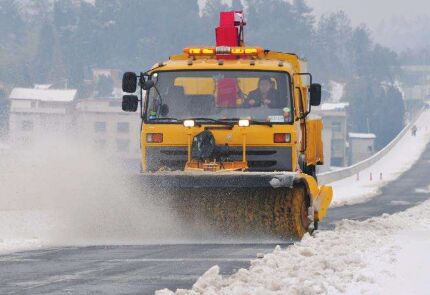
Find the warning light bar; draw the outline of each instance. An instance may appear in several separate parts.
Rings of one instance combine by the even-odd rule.
[[[261,48],[241,47],[220,46],[215,48],[185,48],[184,53],[190,56],[209,56],[222,55],[245,56],[259,56],[265,51]]]
[[[189,55],[195,56],[204,55],[214,55],[215,53],[215,49],[213,48],[186,48],[188,49],[184,49],[184,52]]]

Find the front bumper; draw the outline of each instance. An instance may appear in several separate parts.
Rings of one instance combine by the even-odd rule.
[[[301,178],[299,174],[291,172],[180,172],[182,171],[175,172],[165,171],[167,172],[141,173],[140,177],[143,182],[147,185],[154,188],[257,188],[264,187],[269,188],[288,187],[292,187],[295,181]]]

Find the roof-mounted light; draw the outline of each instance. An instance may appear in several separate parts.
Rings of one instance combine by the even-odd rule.
[[[197,47],[193,48],[185,48],[184,53],[190,56],[206,56],[223,55],[246,56],[259,56],[263,52],[263,48],[245,47],[235,47],[223,46],[219,46],[215,48],[204,47],[206,48],[201,48]]]
[[[224,47],[217,47],[216,49],[216,53],[219,54],[233,55],[246,56],[256,56],[260,55],[263,51],[264,50],[260,48],[248,47],[226,47],[222,46]]]
[[[211,56],[215,55],[215,48],[185,48],[184,51],[184,53],[189,55],[190,56]]]

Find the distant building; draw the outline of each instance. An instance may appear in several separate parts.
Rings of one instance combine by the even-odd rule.
[[[414,65],[412,66],[402,66],[403,76],[404,76],[402,85],[402,89],[404,93],[404,98],[407,104],[409,104],[413,101],[421,101],[430,100],[430,65]]]
[[[124,159],[135,160],[140,158],[140,138],[141,120],[138,114],[134,113],[126,113],[121,110],[121,99],[85,99],[78,102],[76,108],[76,125],[80,140],[87,142],[93,145],[95,149],[114,155],[118,155]]]
[[[70,131],[70,126],[72,126],[74,107],[74,102],[76,98],[77,90],[73,89],[50,89],[48,85],[38,85],[34,88],[14,88],[9,97],[10,101],[9,132],[10,139],[13,143],[20,144],[27,144],[31,143],[43,134],[52,133],[57,133],[64,134]]]
[[[375,134],[371,133],[350,133],[348,134],[350,149],[350,164],[352,165],[364,160],[372,156],[375,152],[374,146],[374,142],[376,138]]]
[[[93,81],[97,81],[101,76],[109,77],[111,78],[114,84],[114,88],[121,88],[122,78],[122,71],[116,69],[100,68],[95,68],[93,69],[92,70],[92,77]]]
[[[346,108],[348,107],[348,103],[323,103],[320,107],[313,110],[314,114],[321,116],[323,120],[324,130],[323,129],[324,153],[325,163],[321,170],[328,170],[332,166],[342,167],[348,165],[347,148],[347,131]]]

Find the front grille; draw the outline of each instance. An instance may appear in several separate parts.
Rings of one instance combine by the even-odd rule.
[[[181,155],[187,155],[187,151],[185,150],[161,150],[160,153],[162,154],[171,156],[172,155],[176,156]]]
[[[276,167],[277,163],[277,161],[248,161],[248,164],[250,168],[258,169],[259,168],[269,168]]]
[[[278,152],[275,150],[247,150],[246,153],[247,156],[253,156],[251,155],[261,156],[274,155]],[[231,156],[242,156],[242,151],[240,150],[231,150],[230,153]]]
[[[250,171],[292,171],[292,149],[289,147],[280,147],[276,148],[272,147],[252,147],[247,150],[247,158]],[[181,148],[175,147],[147,147],[146,151],[148,168],[151,171],[156,171],[162,168],[167,168],[173,170],[181,170],[185,167],[188,152],[186,147]],[[242,158],[242,152],[241,148],[233,147],[230,151],[229,159],[235,161],[240,161]]]

